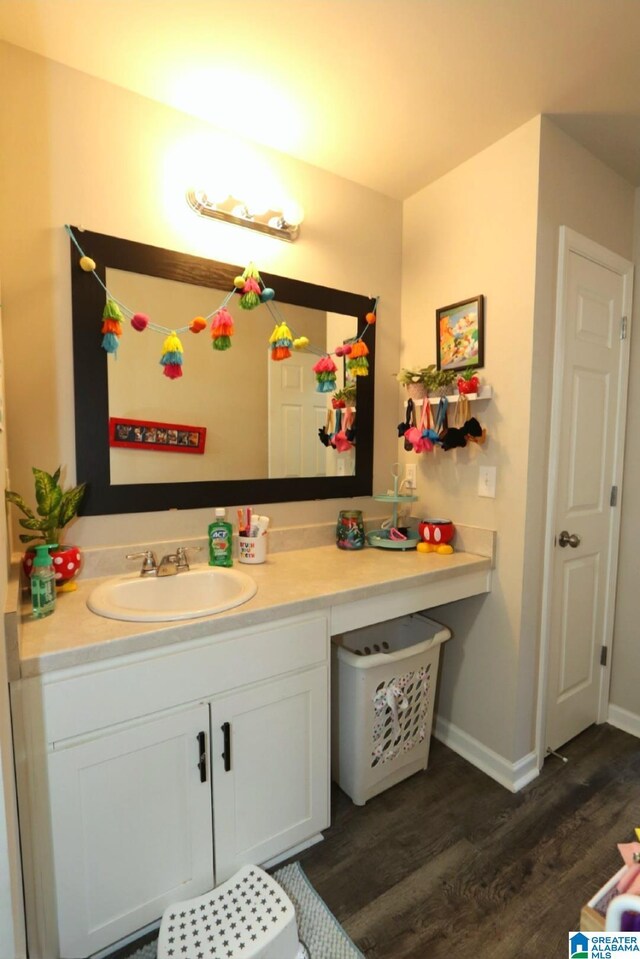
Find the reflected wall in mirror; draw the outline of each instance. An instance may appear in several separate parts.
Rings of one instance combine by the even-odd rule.
[[[101,349],[101,318],[106,294],[94,276],[79,269],[77,248],[71,243],[77,477],[89,484],[83,510],[86,515],[367,495],[372,494],[373,394],[375,363],[375,327],[367,327],[364,317],[374,306],[371,298],[263,273],[264,284],[275,289],[277,310],[297,334],[307,336],[313,345],[332,352],[337,345],[365,330],[370,362],[370,376],[357,378],[357,447],[349,454],[338,454],[318,441],[318,429],[324,425],[331,395],[315,391],[314,354],[294,351],[290,359],[274,363],[267,345],[275,320],[265,305],[249,311],[239,309],[233,297],[229,305],[236,329],[230,351],[213,351],[209,331],[181,334],[184,351],[183,378],[169,381],[159,365],[163,337],[150,329],[138,334],[125,322],[117,359]],[[97,262],[96,272],[112,296],[132,310],[147,313],[153,322],[170,329],[186,326],[195,315],[207,315],[218,308],[243,268],[86,231],[76,234],[85,253]],[[208,430],[203,456],[176,456],[169,452],[108,447],[108,417],[201,425]],[[338,387],[344,384],[344,364],[338,359]]]

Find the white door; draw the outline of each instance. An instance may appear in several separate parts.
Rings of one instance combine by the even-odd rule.
[[[209,770],[198,766],[201,741],[206,758],[210,714],[206,703],[147,722],[140,722],[111,733],[55,750],[49,757],[52,826],[60,953],[66,959],[86,956],[157,919],[168,904],[204,893],[213,887],[212,820]]]
[[[603,717],[608,695],[609,666],[602,649],[610,647],[613,621],[629,353],[632,277],[632,264],[564,228],[561,237],[552,435],[552,446],[556,452],[557,470],[554,487],[553,551],[548,556],[548,614],[549,620],[546,746],[555,749]]]
[[[328,675],[326,666],[319,667],[215,699],[211,704],[211,739],[214,816],[215,884],[225,881],[242,865],[263,863],[315,835],[329,825],[328,712]]]
[[[318,430],[325,425],[328,394],[318,393],[316,389],[316,379],[312,368],[319,359],[317,355],[293,351],[291,357],[283,361],[273,361],[268,357],[269,368],[269,478],[294,477],[309,477],[326,475],[326,449],[318,438]]]

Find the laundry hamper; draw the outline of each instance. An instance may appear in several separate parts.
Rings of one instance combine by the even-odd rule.
[[[427,768],[440,647],[451,635],[450,630],[420,612],[394,620],[352,631],[333,638],[332,655],[332,777],[357,805],[364,805],[369,799],[412,774]]]

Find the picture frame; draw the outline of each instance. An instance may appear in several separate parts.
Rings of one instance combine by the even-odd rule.
[[[126,448],[138,451],[142,450],[160,452],[203,454],[205,450],[206,434],[206,427],[193,426],[119,417],[109,417],[109,446]]]
[[[484,364],[484,295],[479,295],[436,310],[437,369],[457,371],[482,368]]]

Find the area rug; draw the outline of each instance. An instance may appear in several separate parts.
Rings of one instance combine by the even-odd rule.
[[[273,876],[286,892],[294,905],[300,939],[306,948],[310,959],[365,959],[364,955],[354,944],[310,883],[299,862],[295,862],[274,872]],[[157,959],[157,933],[154,932],[118,951],[112,955],[112,959]]]

